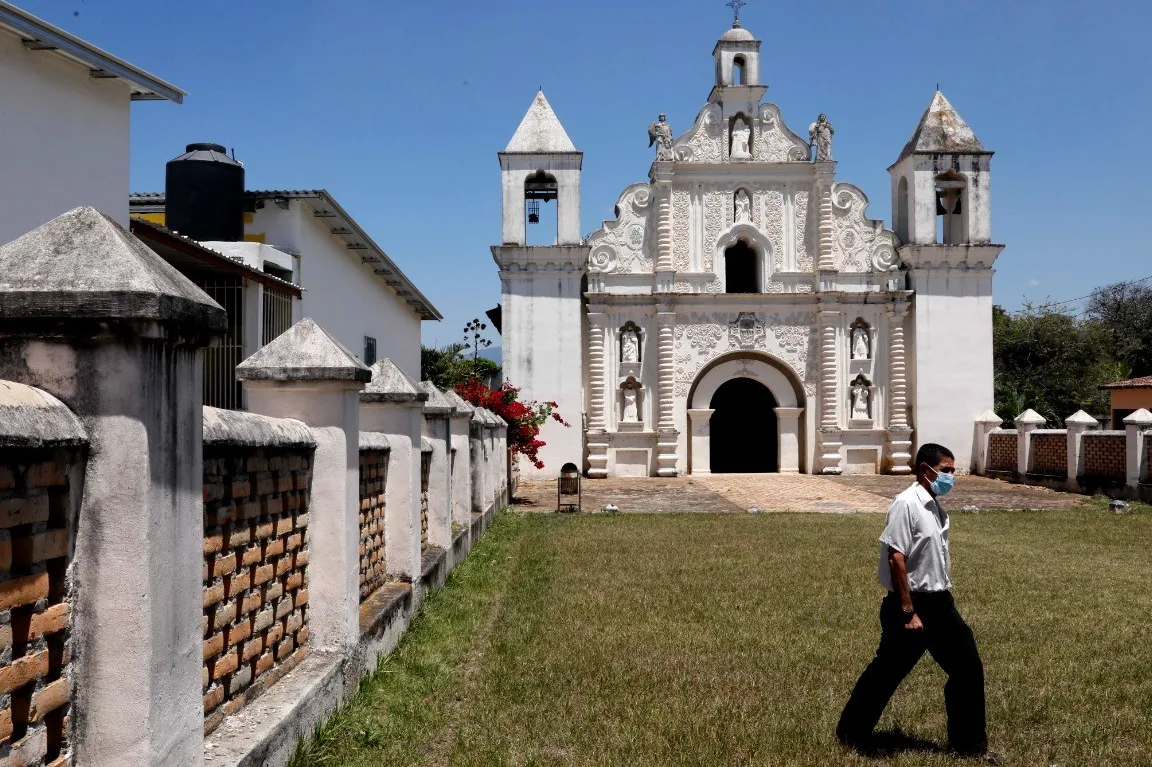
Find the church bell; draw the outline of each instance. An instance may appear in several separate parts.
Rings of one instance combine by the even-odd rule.
[[[527,213],[528,211],[528,223],[533,224],[538,224],[540,220],[539,211],[539,200],[535,199],[530,199],[528,202]]]

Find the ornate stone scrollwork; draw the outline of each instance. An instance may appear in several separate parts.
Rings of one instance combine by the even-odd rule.
[[[885,229],[882,222],[867,218],[868,199],[860,189],[851,184],[836,183],[832,193],[832,238],[834,263],[838,270],[849,272],[889,271],[899,266],[899,260],[895,251],[897,240],[894,232]]]
[[[751,312],[741,312],[734,321],[729,323],[729,343],[733,348],[748,349],[763,348],[765,340],[765,327],[763,322],[757,318],[756,314]]]
[[[760,162],[804,162],[809,160],[810,151],[808,143],[785,126],[780,116],[779,109],[773,103],[762,104],[759,111],[759,128],[756,132],[753,154]]]
[[[591,248],[587,262],[587,270],[591,273],[634,272],[651,271],[652,259],[648,252],[648,211],[653,196],[649,184],[636,184],[627,188],[619,198],[615,208],[616,220],[605,221],[601,229],[589,236],[586,243]]]
[[[685,162],[718,163],[723,160],[723,149],[722,144],[725,139],[722,123],[720,106],[711,103],[698,114],[694,127],[674,144],[675,159]]]

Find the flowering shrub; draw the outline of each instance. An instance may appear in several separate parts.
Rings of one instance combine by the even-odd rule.
[[[495,413],[508,423],[508,444],[514,455],[523,455],[539,470],[545,466],[538,456],[538,450],[547,443],[538,439],[540,427],[550,419],[567,427],[571,427],[556,410],[557,402],[520,402],[518,398],[520,389],[505,382],[499,389],[492,389],[475,378],[458,383],[455,389],[460,396],[473,405],[485,408]]]

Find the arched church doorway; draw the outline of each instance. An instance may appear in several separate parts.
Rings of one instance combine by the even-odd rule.
[[[712,473],[762,473],[779,471],[777,401],[767,386],[751,377],[730,379],[717,388],[708,406],[713,410],[710,420],[710,464]]]

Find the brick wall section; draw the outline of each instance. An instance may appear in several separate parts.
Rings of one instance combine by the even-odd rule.
[[[433,455],[431,448],[427,446],[421,453],[421,479],[420,508],[421,542],[422,549],[428,546],[428,524],[429,502],[429,490],[431,466]]]
[[[359,457],[359,476],[360,502],[359,533],[360,537],[359,556],[360,568],[359,589],[361,603],[384,583],[386,571],[384,540],[385,510],[385,497],[389,452],[382,450],[362,450]]]
[[[1067,473],[1067,435],[1064,431],[1059,433],[1034,433],[1031,437],[1032,461],[1032,469],[1033,473],[1064,477]]]
[[[205,448],[204,464],[204,636],[202,677],[206,733],[214,729],[226,715],[231,715],[276,682],[305,657],[308,635],[307,536],[312,450],[304,448]]]
[[[1015,430],[989,434],[989,455],[987,463],[987,469],[993,471],[1017,471],[1017,434]]]
[[[1145,471],[1146,477],[1145,482],[1152,483],[1152,433],[1145,435],[1145,449],[1147,465]]]
[[[0,449],[0,765],[67,764],[67,719],[70,714],[69,631],[71,608],[66,573],[70,558],[72,493],[68,468],[81,457],[76,449],[64,448],[53,450],[24,450]]]
[[[1126,479],[1126,434],[1121,431],[1107,431],[1103,432],[1089,432],[1083,435],[1082,447],[1084,458],[1084,470],[1085,476],[1105,479],[1122,480]]]

